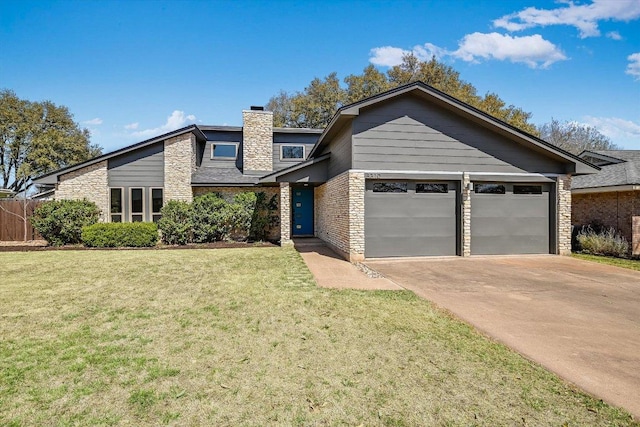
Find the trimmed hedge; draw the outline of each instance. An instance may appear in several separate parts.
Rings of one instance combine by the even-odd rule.
[[[59,246],[67,244],[76,244],[81,243],[82,228],[97,223],[100,213],[100,211],[95,203],[85,200],[58,200],[45,202],[37,208],[35,210],[31,220],[32,225],[49,244],[55,246]]]
[[[108,247],[152,247],[156,245],[158,240],[158,229],[155,223],[135,222],[137,223],[99,223],[82,228],[82,241],[85,246],[101,248]]]

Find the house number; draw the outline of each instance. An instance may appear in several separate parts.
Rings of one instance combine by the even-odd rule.
[[[379,179],[381,178],[381,174],[377,173],[365,173],[365,178],[372,179]]]

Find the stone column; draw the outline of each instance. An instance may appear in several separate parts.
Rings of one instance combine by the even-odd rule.
[[[292,244],[291,235],[291,197],[290,184],[287,182],[280,182],[280,236],[281,246]]]
[[[349,191],[348,195],[349,207],[349,261],[355,262],[364,260],[365,248],[365,239],[364,220],[365,214],[364,210],[365,186],[365,180],[364,173],[349,172],[348,177],[348,185]]]
[[[557,227],[558,231],[557,236],[557,253],[561,255],[571,255],[571,236],[572,232],[571,219],[571,175],[562,175],[557,177]]]
[[[461,192],[462,196],[461,206],[462,210],[462,256],[466,257],[471,255],[471,193],[472,195],[471,183],[469,175],[465,172],[463,175]]]
[[[196,142],[194,133],[188,133],[164,140],[164,196],[165,200],[175,200],[191,202],[193,198],[193,192],[191,186],[191,176],[195,169],[195,144]]]
[[[244,173],[258,172],[270,172],[273,168],[273,113],[268,111],[256,110],[243,110],[243,142],[242,146],[243,154],[243,169]]]

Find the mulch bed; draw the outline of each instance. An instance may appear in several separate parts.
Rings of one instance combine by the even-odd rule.
[[[202,249],[240,248],[261,247],[273,247],[280,246],[276,243],[270,242],[219,242],[200,244],[176,245],[158,245],[154,247],[136,248],[91,248],[80,245],[69,245],[56,247],[52,246],[38,246],[25,244],[21,245],[22,242],[10,242],[16,245],[8,245],[7,242],[3,242],[3,245],[0,245],[0,252],[9,252],[48,251],[81,250],[90,250],[94,251],[99,250],[163,250]]]

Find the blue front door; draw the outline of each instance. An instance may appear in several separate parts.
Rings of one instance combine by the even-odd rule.
[[[314,231],[313,226],[313,219],[314,207],[313,209],[314,195],[313,188],[292,188],[292,235],[296,236],[307,235],[313,235]]]

